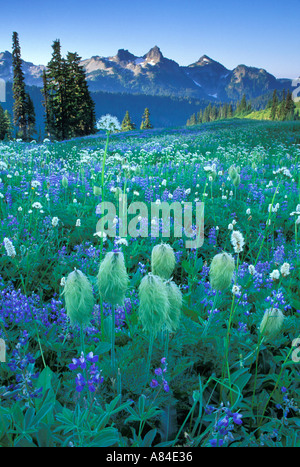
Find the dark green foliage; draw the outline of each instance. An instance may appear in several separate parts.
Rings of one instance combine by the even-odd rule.
[[[123,119],[121,127],[122,131],[130,131],[136,128],[136,126],[131,120],[128,109],[125,114],[124,119]]]
[[[149,129],[153,128],[153,126],[150,121],[150,116],[149,109],[147,108],[145,108],[144,113],[142,117],[142,122],[140,128],[140,129],[145,130],[145,129]]]
[[[210,103],[207,107],[200,111],[191,115],[186,124],[187,126],[235,117],[240,118],[247,117],[254,109],[251,102],[247,102],[245,94],[244,94],[240,102],[237,102],[235,106],[235,110],[233,109],[233,105],[228,103],[220,104],[219,107]],[[265,109],[270,109],[270,120],[296,120],[298,117],[295,109],[296,107],[289,89],[287,93],[283,89],[281,100],[278,99],[277,92],[275,89],[271,98],[264,105]],[[264,99],[260,98],[255,100],[255,108],[261,108],[263,100]]]
[[[87,84],[85,73],[80,64],[81,57],[76,53],[69,52],[66,58],[62,58],[60,40],[55,40],[52,46],[53,49],[52,58],[48,64],[47,72],[43,73],[43,90],[46,124],[46,130],[51,137],[58,140],[64,140],[72,137],[83,136],[95,133],[95,116],[94,103],[90,95]]]
[[[35,113],[33,103],[28,93],[26,92],[25,87],[24,75],[22,69],[21,51],[17,32],[13,32],[13,49],[12,53],[13,75],[13,96],[14,100],[13,111],[13,122],[17,129],[17,137],[21,138],[25,141],[31,139],[33,134],[35,131]]]
[[[11,137],[12,131],[11,119],[9,114],[7,110],[4,111],[1,105],[0,106],[0,140],[7,139]]]

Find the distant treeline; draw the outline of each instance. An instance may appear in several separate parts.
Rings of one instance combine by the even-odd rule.
[[[130,115],[131,120],[135,123],[137,129],[140,127],[144,110],[148,108],[151,114],[151,123],[156,128],[161,128],[181,126],[185,125],[186,119],[191,113],[195,112],[200,108],[204,108],[208,105],[209,101],[187,97],[165,96],[157,96],[140,94],[118,93],[114,93],[106,91],[91,91],[91,96],[95,104],[95,113],[97,117],[109,113],[117,117],[121,123],[127,109]],[[35,86],[26,86],[26,91],[31,97],[34,105],[36,120],[34,139],[40,141],[47,135],[45,131],[45,109],[43,105],[44,98],[42,93],[42,89]],[[4,109],[12,116],[14,99],[13,100],[12,85],[9,81],[6,85],[6,102],[1,104]],[[12,136],[16,136],[15,129]]]
[[[187,120],[186,125],[189,126],[229,118],[245,118],[254,112],[255,110],[252,105],[252,103],[247,101],[245,94],[244,94],[241,100],[235,104],[231,103],[226,103],[217,105],[209,103],[203,110],[201,109],[197,112],[193,113]],[[269,110],[268,115],[269,115],[268,119],[281,121],[288,120],[298,120],[299,118],[294,101],[293,100],[291,92],[283,90],[281,96],[278,96],[276,90],[274,90],[272,98],[268,100],[264,110]]]

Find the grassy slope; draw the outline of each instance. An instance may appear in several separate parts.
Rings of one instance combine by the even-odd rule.
[[[266,110],[254,111],[252,112],[243,118],[251,119],[260,120],[270,120],[270,117],[271,109],[264,109]],[[300,114],[300,102],[297,102],[296,104],[296,108],[299,116]]]

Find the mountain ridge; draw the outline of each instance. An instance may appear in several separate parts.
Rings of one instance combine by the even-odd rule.
[[[186,97],[219,101],[238,101],[244,93],[247,99],[253,99],[277,89],[279,91],[287,88],[291,89],[292,79],[278,79],[264,69],[242,64],[238,65],[232,70],[227,68],[222,64],[204,54],[195,62],[187,66],[181,66],[175,61],[164,56],[159,47],[155,44],[144,56],[137,56],[125,49],[119,49],[116,55],[107,57],[97,55],[81,60],[81,64],[85,70],[88,84],[91,91],[100,91],[116,93],[121,93]],[[38,65],[22,60],[25,83],[30,86],[42,87],[42,73],[47,65]],[[0,53],[0,78],[11,83],[13,79],[12,66],[12,54],[8,51]]]

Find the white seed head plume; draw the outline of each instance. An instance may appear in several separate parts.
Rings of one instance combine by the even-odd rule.
[[[224,290],[230,286],[231,284],[235,267],[235,262],[233,257],[229,254],[224,252],[219,254],[215,255],[211,263],[210,270],[210,283],[213,289],[220,291]]]
[[[166,285],[159,276],[150,273],[142,278],[139,288],[139,321],[140,321],[144,331],[155,337],[169,321],[169,311],[170,307]]]
[[[81,326],[85,326],[89,324],[91,318],[94,305],[94,299],[92,285],[86,276],[79,270],[76,269],[69,274],[65,282],[63,293],[65,299],[66,311],[70,319],[71,325],[79,324]]]
[[[174,270],[176,262],[175,256],[173,248],[169,245],[164,243],[160,243],[162,244],[157,245],[153,248],[151,258],[151,262],[152,274],[160,276],[163,280],[169,280]]]
[[[112,304],[113,305],[122,304],[124,301],[126,290],[128,286],[128,277],[124,260],[124,256],[122,252],[117,251],[115,252],[107,252],[100,265],[97,277],[99,292],[103,300]]]
[[[169,331],[173,332],[177,330],[179,326],[182,308],[182,293],[180,289],[174,281],[170,280],[166,282],[167,295],[168,293],[169,307],[168,320],[166,326]]]
[[[280,331],[282,327],[284,320],[284,316],[280,309],[274,308],[272,308],[265,311],[264,315],[260,324],[259,330],[261,334],[262,335],[266,338],[269,339],[274,338]]]

